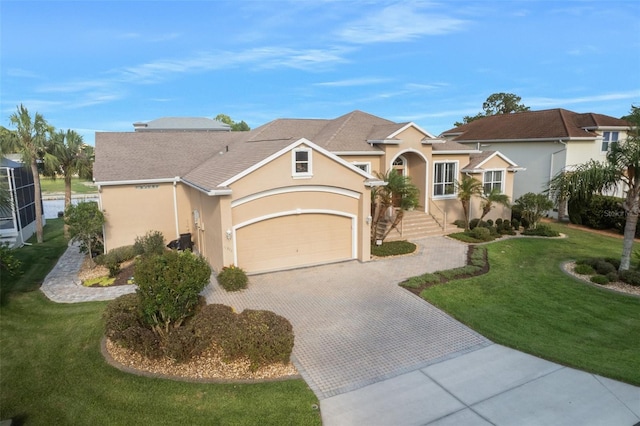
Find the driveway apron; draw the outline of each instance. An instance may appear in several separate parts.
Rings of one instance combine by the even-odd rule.
[[[418,251],[412,255],[362,263],[354,261],[280,272],[251,276],[249,288],[240,292],[227,293],[213,281],[204,292],[209,303],[220,303],[229,305],[239,312],[245,309],[265,309],[273,311],[289,319],[293,326],[296,340],[292,359],[300,373],[320,399],[340,394],[471,351],[492,344],[488,340],[448,316],[398,285],[400,281],[423,273],[463,266],[466,262],[466,245],[441,237],[434,237],[418,241]]]

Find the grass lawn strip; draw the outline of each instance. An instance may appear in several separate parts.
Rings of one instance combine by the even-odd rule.
[[[249,384],[200,384],[142,377],[125,373],[108,365],[100,352],[100,342],[103,335],[102,313],[106,302],[59,304],[48,301],[45,296],[36,290],[67,246],[62,234],[62,220],[47,220],[44,244],[24,247],[15,251],[22,261],[34,261],[37,271],[32,273],[28,262],[22,265],[29,273],[10,281],[2,277],[3,304],[0,315],[0,410],[2,419],[12,418],[19,424],[45,425],[58,424],[173,424],[268,425],[321,425],[320,413],[316,409],[318,400],[303,380]]]
[[[557,230],[567,235],[567,239],[517,238],[500,241],[487,245],[490,267],[487,274],[430,287],[421,292],[422,297],[493,341],[558,363],[640,386],[640,339],[630,337],[640,335],[640,299],[586,285],[567,275],[560,269],[560,264],[568,259],[593,256],[608,257],[620,257],[622,240],[576,230],[560,225],[551,225]]]

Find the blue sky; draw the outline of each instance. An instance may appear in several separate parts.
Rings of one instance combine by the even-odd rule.
[[[406,1],[402,2],[370,1],[104,1],[0,1],[1,49],[0,124],[10,127],[8,117],[21,102],[32,112],[40,112],[56,129],[76,129],[92,145],[95,131],[133,131],[132,123],[167,116],[215,116],[222,112],[255,127],[277,118],[333,118],[357,109],[399,122],[412,121],[436,136],[467,115],[476,115],[489,95],[500,92],[515,93],[532,109],[564,108],[579,112],[595,112],[619,117],[628,113],[632,104],[640,105],[640,1]]]

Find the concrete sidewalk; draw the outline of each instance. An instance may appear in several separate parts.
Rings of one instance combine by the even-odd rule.
[[[640,421],[640,388],[558,365],[496,344],[346,393],[321,400],[322,417],[324,426],[363,425],[374,426],[431,425],[435,426],[540,425],[582,425],[634,425]]]

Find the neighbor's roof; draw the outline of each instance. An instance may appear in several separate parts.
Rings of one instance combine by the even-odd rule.
[[[520,141],[536,139],[546,140],[594,138],[598,135],[593,131],[597,128],[628,128],[631,124],[624,120],[600,114],[588,113],[577,113],[564,109],[548,109],[550,110],[531,111],[507,114],[502,114],[485,117],[443,132],[441,136],[450,137],[455,141],[461,142],[496,141]]]
[[[382,139],[405,127],[407,123],[397,123],[359,111],[354,111],[335,119],[278,119],[250,131],[242,132],[201,132],[195,131],[173,132],[142,132],[96,133],[94,175],[96,182],[114,182],[159,179],[169,179],[180,177],[206,190],[211,190],[295,142],[304,138],[330,152],[382,152],[368,141]]]
[[[165,117],[147,122],[139,122],[133,123],[135,131],[231,131],[231,126],[216,120],[203,117]]]

